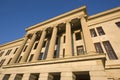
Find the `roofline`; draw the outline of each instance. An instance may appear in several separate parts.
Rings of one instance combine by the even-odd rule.
[[[109,10],[104,11],[94,15],[88,17],[88,21],[89,20],[100,17],[104,15],[107,15],[115,12],[120,11],[120,7],[115,7],[117,8],[113,8]]]
[[[75,13],[80,11],[84,10],[87,15],[87,13],[86,6],[83,6],[81,7],[68,12],[62,14],[53,18],[47,20],[39,23],[30,27],[25,29],[27,31],[38,27],[45,24],[49,23],[53,21],[55,21],[64,17]]]
[[[4,44],[0,45],[0,48],[4,46],[5,46],[18,42],[23,40],[25,38],[22,38],[15,40]]]

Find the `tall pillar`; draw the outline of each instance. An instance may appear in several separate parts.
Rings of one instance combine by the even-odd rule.
[[[30,76],[30,73],[25,73],[23,76],[22,80],[29,80]]]
[[[88,28],[87,23],[84,17],[82,17],[81,20],[81,24],[84,37],[84,40],[87,53],[91,52],[95,52],[95,48],[93,44],[92,39],[90,35],[90,32]]]
[[[46,31],[44,30],[43,29],[42,34],[39,41],[38,46],[34,55],[32,61],[37,61],[42,48],[43,43],[46,35]]]
[[[21,63],[26,62],[32,48],[35,41],[37,35],[35,34],[37,33],[34,33],[30,42],[27,49],[26,50],[26,51],[23,56],[20,62]]]
[[[49,47],[47,57],[46,59],[49,60],[53,58],[55,46],[57,35],[57,29],[56,25],[53,29],[52,36],[51,38]]]
[[[9,79],[10,80],[14,80],[16,75],[14,72],[13,75],[12,73]]]
[[[20,54],[22,51],[28,39],[28,35],[26,36],[25,37],[21,45],[18,49],[11,62],[9,63],[11,64],[15,63],[20,55]]]
[[[62,72],[61,75],[61,80],[74,80],[73,75],[73,73],[71,72]]]
[[[38,80],[48,80],[48,73],[40,73],[40,79]]]
[[[72,56],[72,39],[71,30],[71,26],[70,22],[67,21],[66,26],[66,35],[65,48],[65,57],[69,57]]]

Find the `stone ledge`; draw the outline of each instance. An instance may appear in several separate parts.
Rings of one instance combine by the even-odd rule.
[[[101,59],[105,60],[105,54],[86,54],[84,55],[74,56],[66,58],[60,58],[49,60],[42,60],[34,62],[21,63],[17,64],[7,65],[5,65],[2,67],[3,69],[8,68],[21,67],[30,66],[41,65],[54,64],[61,63],[72,62],[81,61],[94,60]]]
[[[106,61],[106,67],[104,68],[109,69],[120,69],[120,60],[108,60],[110,61]]]

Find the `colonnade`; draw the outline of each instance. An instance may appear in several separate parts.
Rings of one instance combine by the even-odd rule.
[[[83,17],[81,17],[79,21],[80,21],[79,23],[81,24],[83,33],[85,46],[86,48],[86,52],[89,53],[92,51],[95,51],[94,45],[93,45],[89,30],[87,24],[86,19]],[[72,37],[71,32],[71,26],[70,21],[66,21],[66,27],[65,31],[66,29],[65,33],[66,37],[65,50],[65,57],[69,57],[72,56],[72,42],[71,35]],[[58,31],[58,27],[60,27],[56,25],[56,26],[51,27],[53,28],[52,33],[50,40],[50,42],[47,55],[46,60],[49,60],[53,58],[55,47],[56,40]],[[41,34],[40,39],[39,39],[37,48],[32,60],[33,62],[38,60],[38,57],[41,51],[43,44],[45,38],[47,34],[47,29],[45,29],[41,31]],[[37,32],[35,32],[34,34],[33,32],[32,38],[30,40],[30,45],[29,43],[28,47],[23,55],[22,60],[21,58],[20,63],[22,63],[26,62],[32,48],[37,36]],[[28,39],[28,35],[24,38],[23,42],[20,47],[17,51],[11,62],[11,64],[15,63],[20,55],[24,47],[25,46]]]

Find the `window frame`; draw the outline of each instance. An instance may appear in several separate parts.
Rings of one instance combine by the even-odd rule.
[[[100,27],[96,27],[96,28],[98,32],[99,36],[105,35],[105,33],[101,25]]]
[[[94,28],[90,29],[91,38],[92,37],[96,37],[97,35],[97,34]]]

